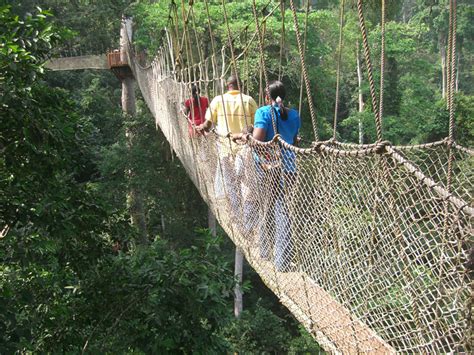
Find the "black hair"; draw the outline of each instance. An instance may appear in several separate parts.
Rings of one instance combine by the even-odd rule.
[[[233,75],[230,75],[226,82],[227,86],[231,85],[235,88],[233,89],[238,89],[240,82],[237,76]]]
[[[200,91],[198,86],[194,84],[192,86],[192,91],[193,103],[195,107],[198,107],[199,105],[199,95]]]
[[[270,97],[273,101],[276,101],[279,96],[283,101],[285,99],[286,95],[286,91],[284,86],[282,82],[277,80],[270,83],[268,89],[268,93]],[[282,103],[280,104],[279,104],[281,111],[281,118],[285,121],[288,117],[288,109],[282,105],[284,104]]]

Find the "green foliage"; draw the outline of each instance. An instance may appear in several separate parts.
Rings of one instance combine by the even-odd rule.
[[[202,352],[224,350],[224,343],[215,335],[216,331],[230,316],[229,302],[233,285],[232,273],[220,252],[219,241],[203,233],[192,248],[185,248],[177,251],[170,247],[165,241],[158,239],[146,250],[136,255],[123,255],[98,265],[97,276],[84,285],[81,296],[89,309],[85,314],[93,315],[93,309],[101,310],[102,317],[98,324],[93,326],[89,319],[84,319],[85,332],[91,339],[89,347],[90,351],[124,351],[131,349],[142,351],[146,353],[161,351]],[[104,298],[108,300],[107,305],[102,302]]]
[[[269,310],[263,307],[261,300],[258,300],[255,306],[250,310],[243,311],[240,318],[230,322],[223,328],[222,333],[224,338],[230,345],[230,349],[235,353],[288,353],[292,354],[309,353],[322,353],[321,349],[308,332],[301,326],[298,327],[298,336],[292,336],[288,328],[285,320],[279,317]]]
[[[38,74],[43,72],[43,63],[53,45],[57,44],[61,37],[59,33],[53,27],[50,22],[46,20],[52,14],[39,8],[32,14],[28,14],[22,18],[16,14],[12,13],[11,6],[1,5],[0,10],[0,84],[0,105],[5,106],[3,100],[8,92],[12,90],[26,92],[31,89],[30,85],[34,82]]]
[[[157,238],[147,250],[132,255],[121,253],[116,256],[110,254],[88,268],[88,276],[80,278],[68,267],[61,269],[22,268],[2,267],[0,273],[1,304],[3,329],[0,350],[7,353],[17,350],[41,352],[78,351],[84,347],[93,352],[125,352],[129,349],[147,353],[159,351],[179,352],[191,352],[224,351],[225,345],[216,331],[231,318],[230,300],[234,283],[231,271],[220,250],[220,241],[202,232],[193,247],[177,251],[164,241]]]
[[[258,302],[254,311],[244,311],[239,319],[236,320],[223,329],[223,336],[231,345],[232,351],[240,353],[251,353],[255,352],[274,353],[281,353],[287,351],[287,344],[290,338],[290,335],[283,325],[284,320],[275,315],[270,311],[261,307]]]
[[[25,13],[32,12],[38,4],[55,16],[53,20],[56,26],[68,29],[67,41],[63,42],[61,50],[68,55],[78,55],[86,53],[102,53],[115,47],[118,45],[118,35],[120,30],[121,16],[128,14],[127,8],[132,1],[128,0],[103,0],[99,1],[81,0],[73,1],[51,0],[23,0],[19,1],[15,0],[6,0],[13,8],[17,13]]]
[[[97,51],[117,44],[121,13],[134,15],[136,45],[151,54],[163,43],[164,26],[172,36],[182,36],[182,21],[173,27],[174,8],[166,1],[106,1],[42,1],[42,5],[58,16],[53,19],[48,11],[34,9],[37,1],[27,0],[0,6],[0,115],[3,121],[0,136],[0,231],[6,235],[0,241],[0,353],[30,352],[75,353],[83,350],[94,353],[198,353],[257,352],[320,353],[320,348],[304,329],[295,330],[295,322],[254,276],[242,318],[234,320],[231,315],[233,278],[228,263],[233,246],[212,238],[205,232],[195,233],[196,226],[205,226],[207,209],[196,190],[140,100],[137,117],[123,117],[120,107],[120,84],[113,75],[88,71],[43,74],[44,61],[60,45]],[[440,39],[447,28],[446,0],[428,6],[426,1],[410,2],[410,7],[393,1],[388,4],[384,137],[396,144],[420,143],[445,138],[448,131],[448,113],[441,95]],[[334,2],[317,1],[309,15],[306,60],[322,139],[332,136],[338,34],[338,8]],[[342,141],[357,141],[360,121],[366,143],[377,140],[366,78],[361,85],[366,109],[357,113],[356,44],[360,36],[353,2],[349,2],[342,50],[341,89],[338,135]],[[270,80],[281,76],[288,89],[288,106],[298,107],[301,71],[291,14],[287,6],[285,40],[280,68],[281,14],[279,8],[266,22],[265,57]],[[471,146],[474,139],[472,81],[472,27],[469,20],[473,10],[465,1],[458,1],[459,92],[456,96],[457,142]],[[250,0],[226,2],[230,31],[237,56],[256,30]],[[146,249],[133,248],[137,232],[131,224],[125,196],[131,188],[139,189],[143,197],[148,236],[157,236]],[[238,64],[246,89],[258,99],[261,63],[256,39]],[[377,87],[379,79],[380,2],[371,1],[365,6]],[[212,52],[204,1],[195,2],[191,20],[205,57]],[[227,27],[223,20],[222,1],[211,0],[209,11],[217,49],[228,42]],[[395,284],[376,307],[390,307],[408,302],[402,287]],[[312,139],[307,99],[303,96],[303,137]],[[257,0],[259,17],[279,3]],[[71,39],[71,31],[59,30],[58,26],[68,26],[77,36]],[[432,283],[431,277],[417,277],[418,282]],[[301,28],[304,23],[304,12],[297,13]],[[198,49],[193,47],[193,62],[198,61]],[[125,131],[132,134],[126,141]]]
[[[85,225],[98,225],[104,213],[86,184],[91,153],[87,146],[93,128],[87,118],[80,117],[72,102],[62,90],[51,88],[33,79],[42,72],[41,58],[45,57],[50,46],[49,40],[59,38],[41,12],[37,15],[27,16],[24,21],[4,7],[3,13],[4,21],[17,36],[2,37],[8,47],[12,42],[24,44],[25,48],[17,48],[19,55],[13,50],[6,50],[4,59],[14,63],[3,68],[7,91],[1,96],[0,113],[2,117],[1,152],[1,183],[2,191],[0,224],[11,231],[5,243],[8,249],[7,255],[14,259],[20,256],[25,263],[33,262],[36,256],[41,259],[42,243],[49,245],[54,242],[62,257],[68,255],[75,259],[74,248],[90,248],[90,256],[94,257],[100,249],[92,239],[93,230],[83,230]],[[27,45],[29,41],[36,42],[34,46]],[[30,38],[32,32],[36,37]]]
[[[443,137],[445,123],[433,122],[433,117],[441,117],[443,113],[442,104],[437,104],[441,99],[441,66],[438,40],[446,35],[447,21],[447,0],[436,4],[426,4],[422,2],[389,2],[387,6],[384,120],[384,138],[396,144],[425,143],[432,137]],[[332,137],[331,132],[335,101],[335,80],[339,31],[338,24],[338,6],[318,1],[309,12],[306,62],[312,89],[311,94],[315,105],[321,139]],[[287,88],[287,101],[289,106],[299,107],[299,99],[301,70],[291,11],[288,6],[285,15],[285,37],[280,68],[280,43],[282,39],[282,13],[279,8],[265,22],[265,60],[270,81],[280,75]],[[358,141],[358,123],[353,125],[356,115],[358,89],[355,64],[357,43],[361,49],[360,29],[354,9],[355,3],[349,2],[345,16],[344,43],[342,50],[341,83],[338,121],[339,139],[346,141]],[[167,27],[171,36],[178,42],[183,31],[182,8],[160,3],[139,2],[133,9],[139,31],[136,36],[137,42],[151,53],[162,44],[163,35],[150,37],[150,33],[159,33],[163,27]],[[247,43],[256,30],[252,10],[252,0],[226,3],[231,38],[236,56],[241,54]],[[465,81],[472,66],[472,49],[465,39],[472,37],[471,32],[465,25],[471,11],[464,1],[459,1],[458,45],[460,60],[460,88],[468,93],[472,92],[472,85]],[[246,89],[262,103],[260,52],[255,38],[247,53],[241,56],[237,64]],[[380,78],[380,2],[370,1],[364,7],[369,35],[376,88],[378,90]],[[189,32],[194,44],[195,31],[198,38],[197,42],[206,57],[211,54],[207,15],[204,4],[197,1],[193,6],[192,25]],[[209,1],[209,12],[212,30],[217,48],[227,44],[229,34],[222,13],[221,1]],[[302,124],[301,134],[308,142],[313,136],[306,96],[303,95]],[[372,111],[366,72],[364,67],[362,90],[367,111]],[[362,127],[366,144],[376,140],[371,124],[365,119]],[[268,13],[277,4],[257,1],[257,10],[260,17]],[[304,11],[299,11],[297,15],[300,28],[304,28]],[[193,63],[198,61],[198,47],[193,45]],[[426,126],[433,126],[433,133],[426,132]],[[176,24],[178,35],[172,33]]]
[[[298,337],[294,337],[289,343],[288,352],[290,354],[324,354],[324,352],[316,342],[315,342],[313,337],[306,331],[302,325],[299,325],[298,329],[300,334]]]
[[[461,144],[466,146],[470,146],[474,141],[474,95],[464,95],[460,94],[455,96],[456,118],[456,133],[457,141]]]

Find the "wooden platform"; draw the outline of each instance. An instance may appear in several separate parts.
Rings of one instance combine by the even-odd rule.
[[[125,61],[126,56],[120,50],[116,50],[107,54],[107,60],[109,68],[119,80],[123,80],[127,78],[133,77],[133,74],[129,65],[126,59]]]
[[[341,304],[331,295],[319,286],[303,272],[276,272],[272,262],[259,258],[258,249],[254,243],[243,242],[242,249],[251,266],[257,271],[266,285],[278,296],[281,301],[295,316],[316,339],[324,349],[336,353],[340,352],[344,354],[366,353],[385,354],[395,354],[396,350],[387,343],[365,324],[353,316],[350,311]]]
[[[45,67],[51,70],[56,71],[74,70],[93,69],[103,69],[107,70],[109,67],[106,55],[87,55],[85,56],[80,56],[59,58],[55,58],[51,59],[46,62]]]

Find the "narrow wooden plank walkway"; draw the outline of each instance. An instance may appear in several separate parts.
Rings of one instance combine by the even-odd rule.
[[[386,342],[365,324],[356,318],[340,303],[331,295],[319,286],[303,272],[276,272],[272,262],[259,257],[258,247],[254,241],[247,241],[241,238],[236,245],[241,245],[247,260],[260,276],[265,284],[279,297],[281,301],[314,336],[325,349],[346,354],[364,353],[383,354],[396,354],[395,349]]]

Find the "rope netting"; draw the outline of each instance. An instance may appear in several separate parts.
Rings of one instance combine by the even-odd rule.
[[[166,31],[165,44],[149,66],[142,66],[135,58],[130,43],[128,49],[130,66],[153,116],[196,186],[226,232],[268,286],[326,349],[345,352],[424,352],[431,353],[472,350],[472,256],[472,240],[474,209],[472,205],[473,151],[456,145],[448,139],[426,145],[397,147],[383,141],[367,145],[341,143],[334,140],[314,142],[312,146],[304,149],[289,145],[277,136],[270,142],[262,143],[250,138],[236,143],[226,136],[213,131],[206,136],[190,135],[188,121],[182,111],[183,102],[190,97],[191,84],[198,83],[207,97],[223,94],[223,79],[230,74],[248,69],[237,60],[246,58],[233,48],[229,37],[219,50],[213,46],[211,57],[190,58],[193,30],[184,27],[181,39]],[[258,51],[262,44],[258,28],[256,35],[249,37],[248,47]],[[286,172],[281,167],[281,161],[290,156],[294,161],[295,173]],[[193,13],[191,5],[182,15],[188,20]],[[269,164],[256,163],[263,156]]]

